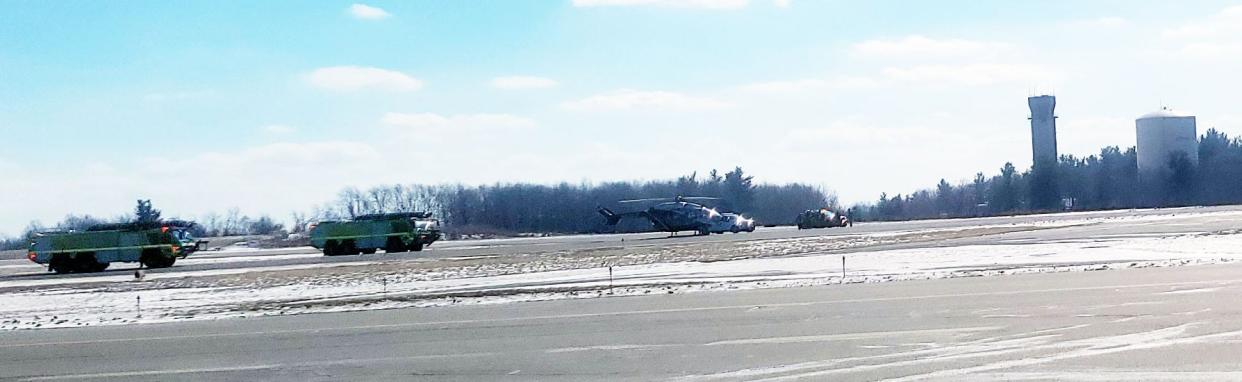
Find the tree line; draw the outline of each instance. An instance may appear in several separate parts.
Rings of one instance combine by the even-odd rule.
[[[30,240],[36,233],[54,231],[81,231],[100,224],[136,222],[156,222],[162,220],[162,212],[158,209],[154,208],[150,200],[138,200],[133,214],[125,214],[112,217],[98,217],[90,215],[69,214],[59,222],[49,226],[36,221],[30,223],[18,238],[0,238],[0,250],[24,249]],[[209,213],[198,219],[190,230],[192,234],[198,237],[208,237],[250,235],[265,235],[285,232],[284,225],[265,215],[255,218],[241,214],[239,209],[233,208],[225,214]]]
[[[797,214],[807,209],[838,206],[836,197],[820,188],[805,184],[755,184],[753,176],[736,167],[724,174],[712,169],[704,176],[696,172],[670,180],[591,183],[549,185],[524,183],[506,183],[480,186],[405,184],[382,185],[364,189],[349,187],[342,189],[335,199],[306,211],[292,212],[287,226],[268,216],[251,217],[234,208],[222,213],[211,212],[198,218],[192,232],[199,237],[304,233],[310,222],[348,219],[362,214],[396,212],[432,212],[447,233],[455,235],[478,234],[508,235],[522,233],[587,233],[648,230],[651,225],[645,221],[627,221],[618,227],[605,226],[605,220],[597,212],[598,207],[623,208],[616,202],[629,199],[672,198],[676,196],[699,196],[720,198],[713,206],[723,212],[740,212],[762,224],[792,224]],[[96,224],[160,218],[160,211],[152,207],[149,200],[140,200],[134,214],[108,218],[72,215],[49,227],[33,221],[20,238],[0,240],[0,249],[22,249],[33,233],[51,230],[81,230]]]
[[[385,185],[362,190],[354,187],[343,189],[335,200],[315,208],[308,215],[294,214],[294,227],[315,220],[337,220],[370,213],[423,211],[433,213],[450,234],[587,233],[647,230],[651,225],[644,221],[625,222],[619,227],[609,227],[597,212],[597,207],[622,208],[617,204],[620,200],[698,196],[719,198],[719,202],[709,205],[722,211],[740,212],[764,224],[790,224],[802,210],[836,205],[836,198],[820,188],[804,184],[755,184],[753,178],[738,167],[723,174],[713,170],[701,177],[697,172],[670,180],[543,185],[539,184],[513,183],[469,187],[461,185]]]
[[[985,216],[1072,210],[1092,210],[1234,204],[1242,203],[1242,138],[1229,136],[1215,129],[1210,129],[1200,137],[1197,149],[1199,158],[1197,166],[1185,153],[1175,153],[1166,160],[1167,170],[1140,175],[1135,146],[1122,151],[1118,146],[1103,147],[1099,154],[1084,157],[1061,155],[1055,168],[1019,171],[1010,163],[1005,163],[996,174],[989,177],[979,171],[972,180],[951,184],[943,179],[934,187],[902,195],[882,193],[876,202],[856,205],[851,208],[856,220],[899,220]]]

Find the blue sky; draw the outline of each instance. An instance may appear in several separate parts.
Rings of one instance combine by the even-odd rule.
[[[1201,131],[1213,126],[1233,134],[1242,133],[1242,115],[1235,107],[1242,53],[1242,9],[1229,2],[1051,1],[1046,2],[726,0],[561,0],[551,1],[250,2],[244,1],[178,2],[9,1],[0,16],[0,171],[9,185],[0,191],[0,233],[17,234],[31,219],[52,222],[71,212],[109,216],[127,212],[136,198],[151,198],[169,214],[191,217],[236,206],[246,213],[283,216],[331,199],[341,187],[390,183],[595,181],[670,178],[685,173],[739,165],[769,182],[803,181],[836,191],[846,203],[931,186],[942,177],[955,182],[1011,161],[1023,168],[1031,162],[1024,97],[1042,91],[1059,95],[1061,153],[1091,154],[1104,145],[1133,145],[1133,117],[1165,104],[1199,115]]]

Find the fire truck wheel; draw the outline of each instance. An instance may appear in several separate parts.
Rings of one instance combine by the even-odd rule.
[[[49,270],[59,274],[63,274],[72,272],[73,268],[71,265],[71,260],[66,254],[56,254],[49,262]]]
[[[356,255],[361,253],[356,247],[354,240],[346,240],[340,245],[338,253],[344,255]]]
[[[144,265],[148,268],[165,268],[170,267],[175,263],[176,257],[166,256],[158,249],[145,249],[140,257],[140,263]]]
[[[405,245],[400,238],[394,237],[389,237],[386,243],[385,248],[385,253],[391,253],[406,252],[408,251]]]

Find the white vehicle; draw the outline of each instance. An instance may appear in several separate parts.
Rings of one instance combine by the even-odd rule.
[[[714,221],[709,232],[720,234],[727,232],[731,232],[735,233],[742,232],[753,232],[755,229],[754,221],[741,215],[732,213],[721,213]]]

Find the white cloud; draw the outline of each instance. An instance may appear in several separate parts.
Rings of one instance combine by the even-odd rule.
[[[664,91],[642,91],[627,89],[623,89],[609,93],[596,95],[581,99],[562,103],[562,107],[569,110],[584,111],[635,110],[659,110],[688,111],[711,110],[727,108],[729,104],[715,99],[692,96],[680,93]]]
[[[420,89],[423,85],[422,81],[401,72],[373,67],[349,66],[335,66],[316,69],[308,75],[308,81],[314,86],[330,90],[341,91],[355,91],[365,89],[377,89],[395,91],[412,91]]]
[[[885,127],[869,126],[860,122],[857,118],[847,118],[821,127],[796,128],[788,131],[786,139],[788,147],[794,149],[798,148],[819,151],[835,147],[884,147],[889,148],[906,147],[932,141],[944,140],[944,132],[938,132],[933,129],[925,127]]]
[[[813,78],[808,79],[768,81],[752,83],[740,86],[741,90],[755,92],[773,93],[788,92],[793,92],[809,90],[817,90],[829,88],[829,81],[823,79]]]
[[[1202,20],[1194,20],[1180,26],[1165,29],[1161,35],[1165,40],[1177,46],[1160,53],[1176,55],[1176,57],[1205,61],[1233,61],[1242,59],[1242,6],[1231,6]]]
[[[191,160],[199,166],[190,168],[211,168],[219,171],[253,167],[262,168],[278,167],[288,169],[294,167],[313,169],[325,164],[342,163],[356,163],[381,158],[380,153],[368,144],[345,141],[325,141],[323,142],[297,143],[282,142],[248,148],[237,152],[211,152],[202,154]],[[159,169],[173,170],[186,167],[161,165]]]
[[[1099,29],[1123,27],[1130,23],[1125,18],[1112,16],[1072,21],[1067,24],[1071,27]]]
[[[1177,53],[1178,57],[1210,61],[1230,61],[1242,59],[1242,43],[1216,42],[1194,42],[1183,45]]]
[[[286,125],[278,124],[264,125],[262,129],[265,133],[277,135],[282,135],[294,133],[296,130],[296,128]]]
[[[536,122],[529,118],[507,114],[468,114],[445,116],[433,113],[399,113],[391,112],[384,115],[381,121],[386,125],[418,129],[425,128],[458,128],[489,129],[500,128],[504,129],[527,128],[536,126]]]
[[[1242,32],[1242,5],[1227,7],[1206,19],[1192,21],[1179,27],[1167,28],[1162,32],[1162,36],[1168,39],[1194,39],[1235,38]]]
[[[819,90],[831,88],[830,82],[822,79],[810,78],[812,79],[786,80],[770,81],[760,82],[743,85],[741,89],[747,91],[769,93],[796,92],[811,90]]]
[[[849,76],[830,79],[811,78],[805,79],[768,81],[752,83],[740,86],[740,90],[763,93],[780,93],[834,89],[838,90],[849,89],[868,89],[880,86],[879,82],[872,78],[866,77]]]
[[[1041,66],[1029,64],[977,64],[941,65],[937,64],[905,67],[889,67],[882,70],[877,76],[845,76],[827,79],[815,78],[759,82],[742,85],[738,88],[743,91],[758,93],[798,93],[830,90],[839,91],[866,90],[915,83],[978,86],[1005,83],[1038,83],[1043,84],[1059,81],[1059,74]]]
[[[965,65],[925,65],[901,68],[891,67],[883,70],[883,75],[892,81],[954,84],[975,86],[1017,82],[1036,83],[1048,83],[1057,81],[1059,76],[1047,69],[1037,65],[1027,64],[967,64]]]
[[[691,8],[714,9],[720,10],[729,9],[738,9],[746,7],[749,3],[749,0],[573,0],[572,4],[576,7],[622,6],[652,6],[678,8]]]
[[[1029,59],[1023,56],[1023,51],[1012,43],[961,39],[936,39],[918,35],[911,35],[898,39],[874,39],[853,44],[848,51],[851,57],[857,59],[877,59],[892,61],[897,65],[887,66],[878,73],[860,77],[856,76],[821,83],[809,82],[798,84],[784,84],[789,87],[818,85],[831,88],[859,89],[918,83],[935,83],[973,86],[1023,82],[1045,84],[1059,80],[1058,74],[1041,65],[1029,63]],[[779,89],[781,84],[777,83],[766,87]]]
[[[994,57],[1011,48],[1011,45],[1006,43],[977,41],[961,39],[934,39],[919,35],[912,35],[898,40],[869,40],[855,44],[849,49],[852,56],[863,58],[915,58],[919,59],[932,58],[955,57],[973,58]]]
[[[526,89],[538,89],[549,88],[557,86],[558,82],[548,78],[532,76],[505,76],[503,77],[497,77],[492,80],[492,86],[499,89],[513,90]]]
[[[773,0],[773,4],[777,7],[782,8],[788,8],[791,4],[792,0]]]
[[[354,3],[348,9],[348,13],[354,17],[359,19],[372,20],[377,20],[387,18],[391,16],[388,12],[380,8],[358,3]]]

